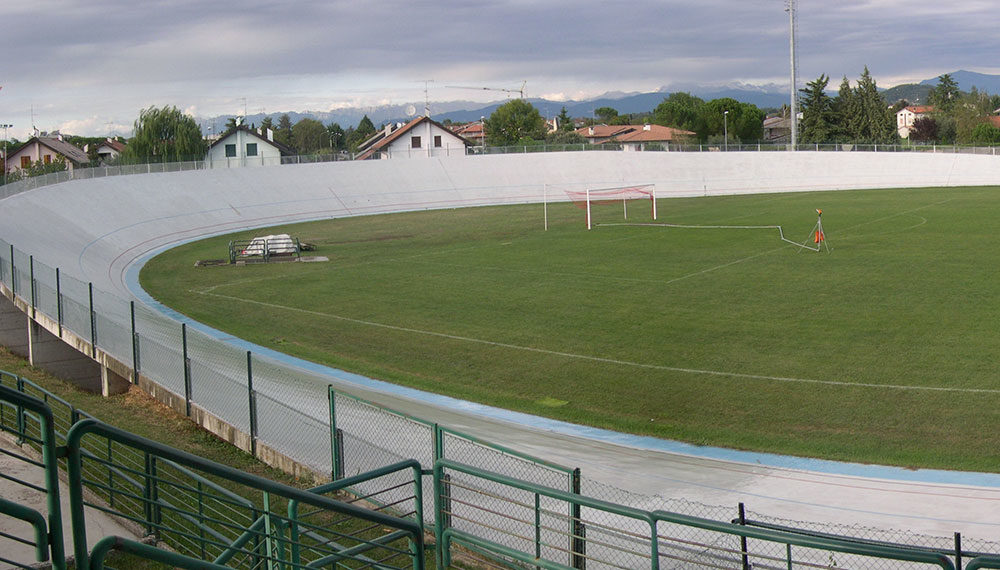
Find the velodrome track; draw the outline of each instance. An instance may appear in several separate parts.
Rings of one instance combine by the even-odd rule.
[[[185,241],[241,229],[316,219],[400,211],[565,199],[562,188],[595,188],[653,182],[659,197],[894,187],[1000,185],[1000,157],[957,154],[875,153],[661,153],[579,152],[350,162],[136,175],[73,181],[32,190],[0,201],[0,237],[46,264],[120,297],[148,302],[134,281],[140,265],[156,252]],[[1000,531],[1000,476],[863,466],[705,448],[582,428],[364,381],[349,390],[381,404],[564,465],[581,467],[587,479],[642,494],[677,497],[731,509],[742,500],[756,513],[793,520],[896,528],[947,537],[957,530],[967,536],[993,539]]]

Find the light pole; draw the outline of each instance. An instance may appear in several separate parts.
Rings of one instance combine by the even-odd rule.
[[[728,152],[728,115],[729,111],[725,109],[724,114],[724,150]]]
[[[4,139],[3,158],[4,162],[3,169],[4,167],[3,176],[3,184],[6,185],[7,181],[8,158],[7,145],[8,140],[7,131],[8,128],[12,128],[14,126],[11,124],[2,124],[1,126],[4,130]]]

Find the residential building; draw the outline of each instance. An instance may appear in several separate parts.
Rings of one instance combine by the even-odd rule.
[[[116,137],[112,138],[109,137],[103,142],[97,145],[96,152],[98,159],[102,162],[108,162],[115,159],[123,153],[126,145]],[[86,146],[84,150],[88,150]]]
[[[473,145],[470,141],[456,134],[443,125],[425,116],[420,116],[405,124],[395,123],[389,124],[359,146],[356,159],[424,157],[465,156],[467,147]]]
[[[241,125],[236,128],[227,132],[210,144],[205,159],[206,165],[210,168],[227,168],[253,166],[280,165],[282,157],[294,154],[293,150],[282,144],[273,140],[273,132],[269,128],[266,133]]]
[[[578,128],[575,132],[592,144],[616,143],[622,145],[623,150],[630,151],[639,151],[644,150],[654,144],[664,148],[671,143],[680,142],[696,133],[685,130],[653,124],[633,125],[606,125],[602,124]]]
[[[49,136],[40,135],[32,138],[16,149],[10,152],[9,156],[5,161],[8,172],[29,168],[35,163],[50,164],[55,162],[64,161],[67,170],[71,171],[75,168],[87,165],[90,161],[88,154],[78,147],[64,140],[62,135]]]
[[[762,140],[767,142],[778,143],[791,142],[791,122],[788,116],[777,115],[765,118],[763,125]]]
[[[477,146],[481,146],[485,144],[485,130],[483,121],[478,121],[459,125],[453,125],[451,128],[452,132]]]
[[[930,106],[909,106],[902,109],[896,113],[897,121],[897,130],[900,137],[905,139],[909,137],[910,131],[916,119],[923,117],[934,111],[934,107]]]

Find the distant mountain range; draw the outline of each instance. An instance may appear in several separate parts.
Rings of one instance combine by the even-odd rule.
[[[554,101],[536,98],[528,99],[545,117],[555,117],[564,106],[571,117],[593,117],[595,108],[612,107],[622,114],[639,114],[652,112],[671,92],[664,87],[657,91],[646,93],[610,93],[586,101]],[[287,112],[293,124],[304,118],[312,118],[327,124],[336,122],[346,129],[357,125],[366,114],[376,126],[393,122],[406,122],[416,112],[423,112],[423,104],[403,104],[358,108],[347,108],[330,111]],[[693,86],[672,91],[691,93],[707,101],[719,98],[731,98],[741,102],[753,104],[762,109],[777,109],[789,102],[789,94],[780,85],[760,86],[738,85],[728,88]],[[471,122],[490,115],[508,100],[502,100],[487,104],[467,101],[430,102],[431,117],[438,121]],[[904,100],[914,104],[926,103],[928,92],[939,82],[937,77],[915,84],[900,85],[883,91],[883,96],[889,104]],[[968,91],[974,86],[979,90],[993,94],[1000,93],[1000,75],[991,75],[961,70],[950,74],[961,90]],[[199,119],[205,133],[221,133],[230,115]],[[247,123],[258,125],[269,115],[276,124],[282,113],[258,114],[247,116]],[[831,86],[833,91],[839,87],[839,83]]]

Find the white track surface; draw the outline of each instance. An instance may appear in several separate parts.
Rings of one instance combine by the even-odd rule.
[[[927,186],[1000,185],[1000,157],[952,154],[832,153],[653,153],[585,152],[335,163],[129,176],[68,182],[0,200],[0,236],[42,262],[125,298],[137,297],[129,288],[128,273],[154,252],[198,237],[295,221],[385,212],[506,203],[541,202],[547,184],[550,201],[567,188],[605,187],[626,184],[657,184],[657,198],[746,193]],[[945,536],[959,530],[964,536],[994,539],[1000,532],[1000,476],[881,468],[702,448],[576,427],[438,398],[376,390],[366,397],[385,405],[564,465],[582,467],[585,477],[624,489],[733,507],[742,500],[755,512],[794,520],[894,528]]]

